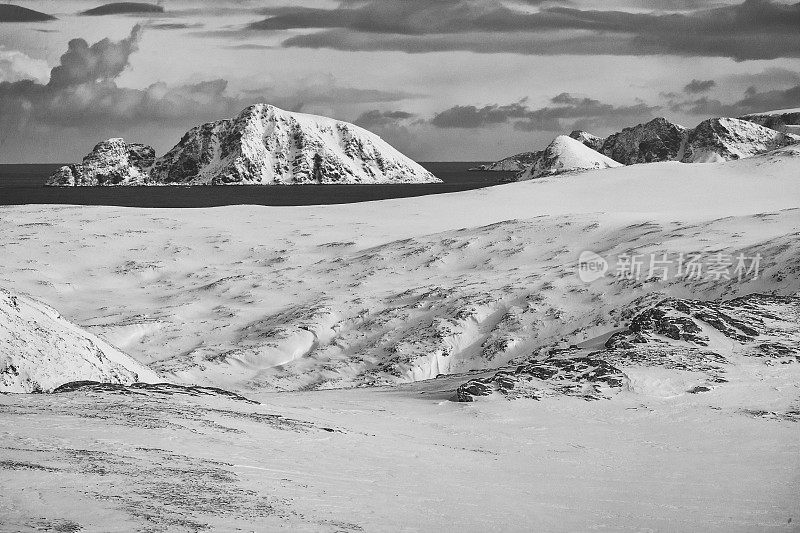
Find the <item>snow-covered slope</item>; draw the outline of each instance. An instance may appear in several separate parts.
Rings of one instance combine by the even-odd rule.
[[[156,374],[99,338],[85,331],[64,319],[52,308],[24,296],[0,288],[0,392],[25,393],[43,391],[50,391],[67,382],[89,380],[110,383],[158,382]]]
[[[120,139],[113,139],[99,144],[82,164],[61,168],[48,182],[52,185],[105,185],[296,184],[432,183],[440,181],[429,172],[374,134],[352,124],[324,117],[285,111],[270,105],[259,104],[247,108],[236,118],[201,125],[190,130],[172,150],[153,162],[152,148],[126,144]],[[134,159],[129,154],[144,152],[150,157]]]
[[[782,133],[747,120],[743,120],[727,118],[717,118],[704,121],[690,131],[681,161],[699,163],[714,162],[746,158],[772,150],[800,142],[800,136]]]
[[[152,147],[137,143],[129,144],[119,137],[98,143],[94,148],[91,153],[86,156],[80,164],[66,166],[62,167],[48,179],[47,186],[79,186],[112,185],[135,183],[141,183],[147,179],[148,173],[155,160],[155,152]]]
[[[519,181],[546,176],[561,174],[568,172],[612,168],[622,166],[621,164],[590,148],[581,142],[568,136],[562,135],[556,138],[539,156],[534,163],[518,176]]]
[[[18,206],[1,209],[0,247],[16,260],[0,263],[0,284],[34,295],[106,339],[172,382],[202,384],[242,390],[319,388],[412,381],[455,372],[500,367],[539,348],[590,338],[625,323],[618,309],[641,310],[652,302],[633,303],[644,296],[703,299],[730,298],[755,292],[791,295],[800,289],[800,226],[798,166],[800,147],[792,146],[751,158],[712,164],[666,162],[560,175],[461,193],[336,206],[280,208],[245,206],[192,210],[127,209],[104,207]],[[667,253],[676,269],[679,254],[700,253],[709,262],[715,254],[763,256],[758,279],[696,279],[672,275],[666,281],[618,278],[615,259],[633,251],[647,258]],[[577,258],[588,249],[609,261],[608,273],[590,284],[582,281],[576,271]]]

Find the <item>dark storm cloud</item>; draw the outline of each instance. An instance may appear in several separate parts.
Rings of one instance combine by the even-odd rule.
[[[98,16],[122,14],[135,14],[158,13],[164,13],[164,8],[158,5],[146,3],[130,2],[119,2],[106,4],[79,13],[84,16]]]
[[[533,109],[528,106],[525,99],[508,105],[466,106],[455,106],[436,114],[429,123],[440,128],[479,128],[501,124],[511,123],[515,129],[525,131],[559,132],[569,129],[613,128],[619,125],[627,125],[632,121],[651,118],[659,108],[640,103],[629,106],[617,106],[606,104],[594,99],[575,96],[568,93],[561,93],[550,100],[551,105]]]
[[[357,50],[395,50],[416,53],[449,50],[466,50],[484,53],[511,52],[530,54],[580,54],[720,56],[738,60],[800,57],[800,4],[782,4],[766,0],[746,0],[740,4],[682,12],[638,12],[589,10],[566,7],[544,7],[535,11],[520,9],[494,1],[479,2],[459,0],[421,1],[372,0],[367,2],[345,2],[333,9],[286,6],[264,10],[268,18],[248,25],[248,30],[323,30],[294,36],[284,41],[284,46]]]
[[[129,37],[118,42],[113,42],[106,38],[90,46],[84,39],[74,39],[69,42],[67,52],[61,56],[59,65],[52,69],[50,81],[48,86],[55,88],[115,78],[121,74],[128,65],[130,55],[137,50],[138,43],[142,32],[142,27],[138,25],[133,28]]]
[[[727,83],[734,83],[747,86],[768,87],[792,86],[800,83],[800,72],[783,68],[776,67],[768,68],[761,72],[755,73],[734,74],[725,77],[723,81]]]
[[[713,80],[702,80],[694,79],[684,87],[683,91],[688,94],[695,94],[707,92],[713,88],[717,83]]]
[[[455,106],[436,114],[430,122],[435,126],[441,128],[478,128],[505,123],[512,119],[523,119],[530,111],[524,101],[505,105],[489,105],[481,107],[471,106]]]
[[[672,103],[670,108],[674,111],[703,116],[722,117],[736,117],[748,114],[783,109],[800,107],[800,84],[788,89],[782,90],[772,90],[761,92],[754,87],[749,88],[745,93],[743,98],[734,102],[724,103],[719,100],[705,97],[694,100]]]
[[[353,123],[367,129],[379,127],[384,127],[397,125],[416,116],[412,113],[402,111],[381,111],[376,109],[362,113]]]
[[[29,131],[38,127],[128,127],[132,125],[148,123],[173,124],[177,121],[193,123],[201,119],[229,115],[240,110],[250,102],[226,95],[227,81],[219,80],[174,86],[158,82],[143,89],[120,88],[114,81],[128,67],[131,54],[136,51],[142,28],[136,25],[128,37],[116,42],[105,39],[91,45],[81,39],[70,40],[67,52],[61,57],[60,64],[52,69],[49,82],[45,85],[32,80],[0,83],[0,131],[7,137],[15,132]]]
[[[131,55],[135,52],[143,30],[137,24],[127,38],[117,41],[105,39],[90,45],[83,39],[72,39],[58,66],[51,69],[49,82],[43,83],[29,79],[0,83],[0,141],[18,132],[34,131],[38,128],[114,128],[122,130],[139,125],[156,125],[180,128],[235,115],[248,105],[259,102],[269,102],[288,109],[301,110],[305,105],[396,101],[420,96],[400,91],[391,92],[364,88],[340,87],[330,75],[303,81],[300,86],[257,89],[238,96],[229,94],[227,80],[218,79],[189,84],[171,85],[159,82],[140,89],[117,86],[116,80],[129,66]]]

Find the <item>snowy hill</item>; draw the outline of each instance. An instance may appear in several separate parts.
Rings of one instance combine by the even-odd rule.
[[[149,158],[153,149],[139,145],[128,145],[118,138],[99,144],[82,164],[62,168],[49,180],[48,185],[139,185],[262,184],[431,183],[440,181],[418,164],[402,154],[376,135],[357,126],[325,117],[288,112],[269,105],[260,104],[246,108],[238,117],[202,125],[191,129],[171,151],[153,162]],[[137,157],[140,153],[149,157]]]
[[[623,165],[593,150],[581,142],[568,136],[563,135],[556,138],[540,155],[534,163],[518,176],[519,181],[546,176],[560,174],[567,172],[619,167]]]
[[[782,133],[777,131],[754,123],[750,121],[726,118],[719,118],[706,120],[690,131],[681,161],[699,163],[723,161],[745,158],[749,157],[800,142],[800,136]]]
[[[83,380],[91,380],[109,383],[129,384],[140,381],[158,382],[156,374],[99,338],[85,331],[64,319],[52,308],[23,296],[0,289],[0,392],[10,392],[23,393],[53,390],[64,383]]]

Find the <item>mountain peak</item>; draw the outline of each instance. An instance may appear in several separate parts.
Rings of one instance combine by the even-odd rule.
[[[623,165],[590,148],[581,142],[566,135],[559,135],[551,143],[541,154],[537,161],[521,174],[519,179],[523,180],[560,174],[569,172],[618,167]]]
[[[799,142],[800,137],[780,132],[760,125],[750,121],[731,118],[713,118],[702,122],[689,133],[682,162],[716,162],[749,157],[785,146]]]
[[[200,125],[187,132],[176,146],[158,160],[149,160],[147,167],[135,154],[152,152],[152,148],[141,145],[128,145],[120,139],[112,139],[99,144],[81,165],[64,166],[48,181],[49,185],[75,185],[242,184],[431,183],[440,181],[429,172],[384,141],[377,135],[352,124],[325,117],[286,111],[268,104],[255,104],[244,109],[236,117]],[[113,167],[113,179],[104,179],[108,167]]]

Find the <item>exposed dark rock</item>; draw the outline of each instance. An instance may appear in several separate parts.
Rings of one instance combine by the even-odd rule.
[[[733,361],[726,355],[731,349],[737,358],[761,357],[765,364],[794,364],[800,361],[800,297],[755,294],[723,302],[704,302],[673,298],[668,298],[633,316],[628,330],[617,333],[609,338],[603,350],[588,352],[575,347],[550,353],[545,359],[502,369],[489,377],[469,380],[457,389],[456,399],[465,403],[497,392],[507,399],[523,398],[540,399],[547,396],[563,394],[591,399],[606,398],[622,389],[633,369],[653,368],[695,373],[699,382],[685,391],[694,394],[708,391],[728,381],[726,375]],[[717,339],[721,336],[729,339],[722,353],[718,352],[710,335]]]
[[[687,135],[687,130],[682,126],[672,123],[664,118],[656,118],[647,123],[624,129],[620,132],[609,136],[603,143],[599,151],[614,160],[626,165],[674,160],[680,157],[682,147]]]
[[[538,400],[545,396],[554,395],[565,395],[576,396],[589,400],[603,398],[609,391],[620,390],[628,379],[623,372],[605,360],[592,357],[564,357],[562,353],[556,353],[546,359],[519,366],[513,370],[502,370],[490,377],[474,379],[458,387],[456,392],[457,400],[461,402],[472,402],[476,396],[487,396],[497,391],[508,399],[525,398]]]
[[[574,130],[568,136],[582,143],[588,147],[599,152],[606,139],[604,138],[598,137],[590,133],[586,132],[582,130]]]

